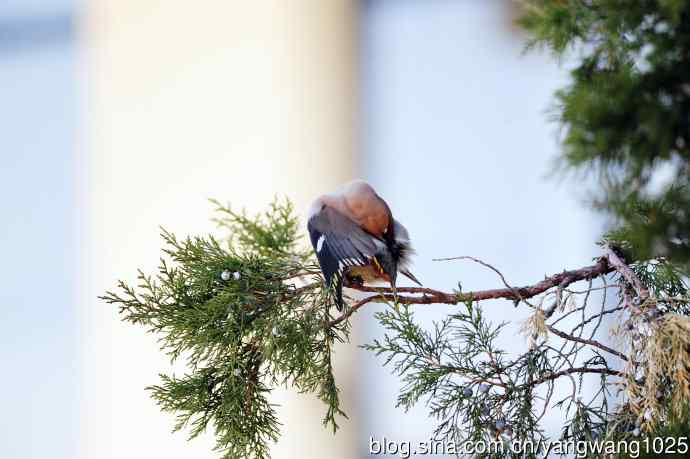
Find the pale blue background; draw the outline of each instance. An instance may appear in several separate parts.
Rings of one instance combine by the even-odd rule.
[[[0,304],[0,361],[3,365],[0,380],[0,459],[75,458],[77,453],[78,403],[78,325],[75,297],[78,250],[75,199],[75,174],[76,170],[75,133],[78,106],[76,86],[75,47],[73,27],[74,3],[70,0],[1,0],[0,5],[0,194],[0,245],[2,249]]]
[[[461,279],[465,291],[503,286],[493,272],[467,261],[432,263],[431,258],[473,255],[497,266],[513,285],[535,283],[548,274],[589,264],[598,251],[594,243],[600,229],[591,212],[580,203],[574,183],[559,185],[559,180],[545,178],[558,151],[557,126],[547,120],[553,92],[566,82],[567,73],[549,56],[538,53],[523,54],[525,36],[512,24],[510,1],[442,0],[410,1],[376,0],[365,2],[361,32],[364,97],[362,148],[364,174],[390,204],[394,213],[407,226],[419,254],[413,271],[427,286],[451,291]],[[362,350],[362,409],[368,412],[359,437],[362,456],[368,456],[368,437],[418,441],[428,439],[436,423],[428,419],[423,403],[407,414],[394,407],[400,384],[373,354]],[[506,349],[524,348],[525,340],[515,332],[525,316],[524,307],[517,311],[509,301],[484,302],[485,315],[495,322],[513,322],[499,342]],[[357,315],[355,328],[366,327],[365,341],[383,335],[372,315],[379,307],[369,307]],[[422,324],[443,318],[452,308],[435,305],[414,308]],[[555,409],[546,419],[551,432],[556,433],[559,417]]]

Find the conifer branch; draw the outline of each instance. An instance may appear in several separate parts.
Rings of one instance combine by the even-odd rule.
[[[575,374],[585,374],[589,373],[594,374],[600,374],[619,377],[624,377],[625,373],[607,368],[576,367],[574,367],[547,375],[535,380],[530,381],[527,385],[530,386],[536,386],[551,381],[555,380],[564,376]]]

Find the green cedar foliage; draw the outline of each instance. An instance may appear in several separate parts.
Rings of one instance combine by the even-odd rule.
[[[290,203],[275,201],[265,214],[252,218],[218,204],[218,225],[231,231],[229,241],[222,242],[211,236],[179,239],[166,230],[161,230],[165,247],[157,275],[149,276],[140,271],[136,287],[120,281],[116,292],[107,292],[102,299],[118,306],[123,320],[144,326],[159,337],[162,348],[173,361],[183,358],[190,372],[181,377],[160,375],[161,382],[148,388],[161,409],[178,415],[175,430],[188,428],[192,439],[210,426],[215,431],[217,446],[224,458],[267,457],[270,444],[278,439],[280,423],[268,396],[272,388],[278,385],[289,385],[300,391],[314,393],[326,404],[326,411],[323,422],[335,431],[337,415],[345,416],[339,407],[338,390],[333,377],[330,352],[334,342],[348,340],[347,321],[335,327],[329,324],[331,299],[322,288],[318,272],[309,252],[301,251],[298,242],[299,227]],[[308,278],[310,283],[298,283],[298,278]]]
[[[645,259],[655,256],[665,256],[679,263],[687,272],[690,265],[690,3],[686,0],[525,0],[521,23],[532,36],[530,45],[547,47],[557,55],[570,57],[576,62],[569,85],[557,92],[555,114],[563,129],[563,152],[560,164],[565,170],[594,173],[600,178],[601,187],[593,200],[594,206],[610,215],[616,223],[608,238],[627,243],[634,258]]]

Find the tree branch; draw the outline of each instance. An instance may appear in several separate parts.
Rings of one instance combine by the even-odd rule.
[[[457,304],[468,301],[478,301],[492,299],[506,299],[517,301],[530,298],[540,294],[554,287],[564,288],[573,283],[582,280],[588,280],[608,273],[614,270],[608,262],[608,257],[600,257],[596,264],[575,270],[565,271],[551,276],[533,285],[521,287],[514,287],[476,291],[464,293],[450,293],[422,287],[397,287],[397,302],[401,304]],[[329,326],[333,326],[347,319],[360,308],[371,302],[394,302],[396,298],[391,288],[349,285],[347,287],[363,292],[377,293],[353,304],[340,316],[329,322]],[[402,293],[415,294],[422,296],[412,296],[398,295]]]
[[[633,288],[643,302],[649,297],[649,291],[645,287],[629,266],[620,258],[609,244],[604,244],[604,250],[609,263],[616,271],[618,271]]]
[[[563,376],[574,374],[593,373],[622,377],[623,373],[619,371],[613,370],[606,368],[573,367],[568,369],[556,372],[538,379],[536,379],[525,384],[524,387],[538,385],[548,381],[557,379]]]

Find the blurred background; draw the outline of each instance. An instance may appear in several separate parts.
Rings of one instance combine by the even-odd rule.
[[[460,279],[466,290],[496,287],[497,278],[474,264],[431,262],[432,257],[475,255],[499,267],[512,284],[531,283],[550,273],[590,263],[599,224],[574,197],[572,186],[547,177],[557,150],[557,130],[547,117],[554,90],[564,83],[568,70],[543,53],[523,54],[526,37],[512,24],[519,10],[510,0],[229,1],[89,0],[3,0],[0,4],[0,178],[3,251],[0,332],[0,357],[5,363],[0,384],[0,458],[215,457],[211,435],[187,443],[185,433],[170,434],[174,417],[160,412],[143,388],[157,381],[157,373],[174,371],[159,350],[154,336],[119,322],[117,312],[95,298],[122,278],[132,281],[138,268],[154,270],[160,253],[159,224],[180,235],[212,232],[210,196],[257,212],[277,194],[291,197],[303,217],[312,198],[358,176],[370,181],[409,229],[418,254],[414,271],[426,286],[452,290]],[[381,334],[372,318],[376,305],[356,314],[351,344],[337,348],[337,375],[349,419],[335,437],[321,426],[323,408],[318,400],[281,389],[274,395],[284,427],[273,457],[368,457],[369,437],[416,441],[427,439],[435,424],[422,405],[406,414],[394,407],[400,382],[376,357],[356,347]],[[518,321],[524,317],[509,302],[485,302],[490,319]],[[431,305],[417,310],[424,324],[443,317],[450,309]],[[523,338],[512,332],[503,337],[503,346],[523,345]]]

